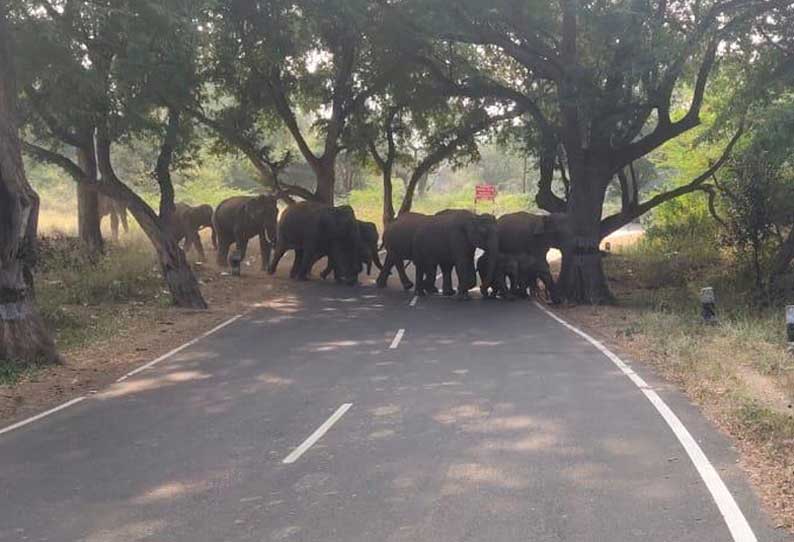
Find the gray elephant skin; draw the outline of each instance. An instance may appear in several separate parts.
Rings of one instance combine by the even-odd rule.
[[[360,254],[361,241],[358,224],[352,207],[348,206],[333,207],[320,203],[306,201],[291,204],[283,211],[278,224],[278,238],[275,254],[269,268],[269,274],[275,273],[279,262],[288,250],[295,250],[295,258],[290,274],[291,278],[306,281],[314,263],[322,256],[328,256],[335,275],[339,280],[351,285],[356,283],[358,275],[361,269]]]
[[[258,196],[237,196],[226,199],[217,206],[213,218],[218,245],[217,264],[225,268],[228,264],[229,250],[233,242],[240,254],[241,262],[245,257],[248,243],[251,238],[258,237],[260,246],[262,270],[266,270],[269,264],[272,247],[276,240],[277,230],[278,211],[276,198],[266,195]]]
[[[379,271],[383,268],[380,260],[378,246],[380,238],[377,227],[374,223],[365,221],[358,220],[359,233],[361,242],[359,249],[360,258],[360,262],[366,269],[368,277],[371,273],[373,263]],[[325,280],[332,271],[334,266],[333,262],[329,259],[327,266],[321,273],[321,278]]]
[[[414,237],[412,250],[417,273],[416,288],[416,295],[425,296],[427,282],[436,280],[434,275],[436,267],[440,267],[445,275],[445,290],[450,286],[446,278],[454,267],[458,279],[458,297],[466,300],[469,296],[468,291],[477,284],[474,260],[475,250],[479,248],[493,255],[499,255],[499,239],[496,226],[496,219],[491,215],[478,215],[466,210],[447,210],[439,212],[418,228]],[[486,286],[490,286],[497,260],[492,257],[486,276]]]
[[[174,213],[174,219],[177,243],[185,240],[184,250],[186,254],[194,246],[201,260],[205,260],[205,254],[200,235],[201,230],[207,228],[211,228],[211,236],[213,247],[217,249],[217,240],[213,223],[213,210],[211,206],[205,204],[196,206],[192,206],[184,203],[176,203]]]
[[[494,255],[485,252],[477,261],[476,267],[480,278],[481,283],[480,290],[484,299],[492,299],[498,296],[508,300],[513,300],[520,281],[519,266],[518,260],[512,255],[500,253],[495,256],[496,264],[493,268],[493,275],[489,285],[487,276]]]
[[[497,222],[500,253],[512,255],[519,260],[520,272],[519,283],[524,282],[523,291],[527,288],[534,289],[538,278],[543,283],[553,303],[559,302],[556,286],[547,263],[547,254],[550,247],[561,248],[565,240],[569,238],[565,216],[560,214],[538,215],[525,212],[517,212],[501,216]]]
[[[413,261],[414,257],[413,250],[413,242],[417,231],[432,218],[428,215],[412,212],[400,214],[397,219],[386,226],[383,237],[383,245],[387,252],[381,271],[377,279],[377,285],[382,288],[386,287],[392,267],[396,267],[404,289],[409,290],[414,286],[406,274],[404,262],[408,260]],[[432,281],[435,282],[435,274]]]

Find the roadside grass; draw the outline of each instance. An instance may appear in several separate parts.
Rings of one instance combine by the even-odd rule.
[[[170,303],[170,296],[163,288],[156,261],[148,243],[140,233],[129,235],[118,243],[107,242],[105,254],[93,263],[87,258],[76,238],[57,233],[43,236],[40,241],[39,263],[35,274],[36,302],[44,322],[53,333],[57,348],[67,361],[79,355],[81,351],[99,341],[110,339],[122,341],[127,335],[127,330],[137,322],[144,321],[155,322]],[[0,360],[0,392],[29,380],[35,380],[38,373],[47,369],[49,365],[33,363],[25,364],[15,360]]]
[[[662,244],[646,237],[633,245],[622,247],[605,260],[607,274],[624,310],[620,318],[610,318],[608,309],[603,314],[616,339],[640,358],[650,363],[664,376],[679,385],[737,440],[766,500],[779,514],[789,528],[794,528],[794,411],[794,356],[786,350],[785,323],[782,307],[753,304],[752,281],[740,265],[714,247],[681,244],[677,250],[665,252]],[[716,291],[719,323],[716,327],[703,324],[700,313],[699,290],[709,285]]]
[[[107,243],[105,254],[95,262],[89,261],[75,238],[58,234],[42,237],[40,245],[40,260],[36,274],[37,302],[44,320],[54,332],[59,349],[66,352],[86,345],[95,340],[108,337],[121,328],[134,315],[148,309],[166,306],[169,302],[169,295],[163,290],[156,261],[146,240],[139,234],[132,233],[117,243]]]
[[[16,384],[21,380],[32,375],[43,366],[36,364],[28,364],[10,363],[0,359],[0,386],[12,386]]]

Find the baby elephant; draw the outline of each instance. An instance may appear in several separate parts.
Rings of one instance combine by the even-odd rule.
[[[495,256],[486,252],[477,260],[477,270],[481,283],[480,290],[483,298],[489,299],[499,297],[508,300],[515,300],[513,290],[519,279],[519,267],[518,262],[512,255],[501,253]],[[497,262],[493,272],[493,281],[489,286],[487,283],[487,276],[491,258],[497,258]],[[507,281],[511,281],[509,287]]]
[[[185,240],[184,252],[187,253],[191,247],[195,246],[201,260],[205,260],[205,255],[199,232],[205,228],[210,228],[213,247],[217,249],[217,241],[215,231],[213,224],[213,210],[211,206],[207,205],[192,206],[182,203],[177,203],[175,206],[174,216],[176,225],[176,239],[177,243]]]
[[[556,304],[560,302],[556,287],[548,264],[545,258],[529,253],[522,253],[511,255],[516,261],[518,269],[517,280],[510,283],[514,294],[523,298],[527,298],[527,289],[530,295],[539,299],[538,279],[542,282],[545,287],[548,296],[551,303]]]

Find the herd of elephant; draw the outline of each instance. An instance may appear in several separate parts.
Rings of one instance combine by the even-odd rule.
[[[402,214],[386,227],[381,241],[375,224],[358,220],[351,206],[331,206],[314,202],[290,203],[280,214],[274,196],[234,196],[221,202],[214,211],[208,204],[195,207],[177,204],[177,221],[180,225],[179,240],[185,239],[185,252],[193,247],[204,257],[199,231],[208,226],[211,230],[219,267],[229,266],[231,245],[233,260],[244,261],[248,243],[254,236],[259,238],[262,269],[273,275],[285,253],[291,250],[296,253],[289,276],[297,280],[307,280],[313,266],[320,258],[327,257],[327,265],[320,275],[324,279],[332,272],[337,282],[354,285],[363,269],[370,275],[373,263],[380,271],[376,285],[384,288],[394,267],[406,291],[414,288],[417,297],[439,292],[435,285],[439,268],[443,277],[442,294],[466,299],[480,277],[480,289],[484,297],[509,299],[539,295],[538,280],[542,283],[550,302],[558,302],[557,292],[546,258],[549,248],[554,245],[552,217],[520,212],[507,214],[497,218],[489,214],[476,214],[467,210],[445,210],[432,215],[411,212]],[[415,266],[415,283],[410,280],[406,272],[406,261]],[[457,290],[453,289],[452,270],[457,275]],[[382,248],[387,252],[382,263],[378,251]],[[478,248],[483,252],[479,258],[474,257]]]

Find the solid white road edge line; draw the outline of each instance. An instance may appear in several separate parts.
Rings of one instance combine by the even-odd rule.
[[[738,505],[716,470],[691,434],[676,415],[652,388],[620,358],[591,336],[567,322],[537,302],[534,304],[542,311],[568,329],[579,335],[594,346],[617,366],[642,392],[659,413],[673,432],[684,449],[710,492],[735,542],[757,542],[757,538]]]
[[[16,423],[4,428],[0,429],[0,435],[22,427],[50,415],[74,405],[86,399],[86,396],[80,396],[73,399],[51,409]]]
[[[405,328],[400,328],[397,332],[392,342],[389,347],[391,349],[396,349],[398,346],[405,332]]]
[[[216,332],[234,322],[243,316],[242,314],[238,314],[189,341],[159,357],[127,373],[116,380],[116,382],[121,382],[169,358],[179,352],[195,344],[202,339]]]
[[[195,344],[200,340],[216,332],[234,322],[243,316],[243,314],[238,314],[180,346],[153,360],[127,373],[115,381],[121,382],[134,375],[163,361],[184,349]],[[28,418],[4,428],[0,429],[0,435],[7,433],[65,409],[78,403],[86,399],[86,396],[80,396],[73,399],[51,409]]]
[[[418,300],[418,296],[413,296],[409,304],[409,306],[414,307],[416,304]]]
[[[287,457],[283,459],[282,463],[287,464],[291,464],[295,462],[329,430],[352,406],[352,403],[344,403],[319,427],[301,444],[290,453]]]

